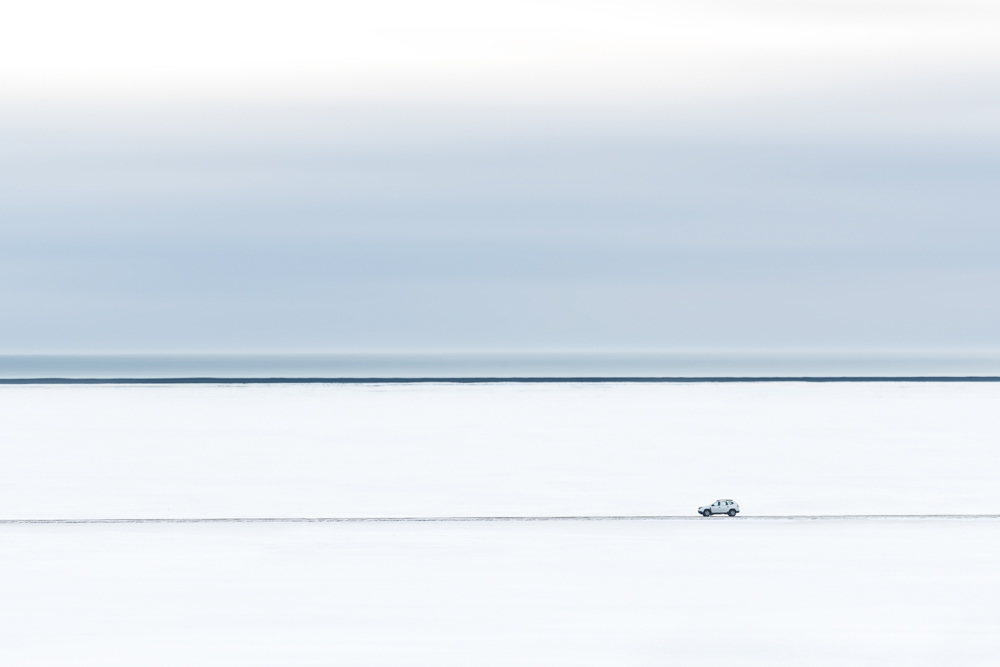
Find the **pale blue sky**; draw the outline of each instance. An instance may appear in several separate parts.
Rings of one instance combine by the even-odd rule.
[[[288,59],[275,69],[318,84],[318,94],[268,85],[218,96],[183,62],[167,73],[152,67],[156,51],[132,46],[153,72],[145,88],[98,56],[76,73],[94,87],[69,85],[69,60],[0,74],[11,82],[38,81],[9,95],[0,122],[0,285],[2,352],[162,351],[505,350],[996,348],[1000,313],[993,305],[1000,282],[1000,148],[997,50],[981,39],[996,16],[985,4],[917,3],[930,17],[910,16],[895,2],[880,3],[885,12],[829,15],[830,4],[816,2],[812,14],[747,15],[726,4],[718,16],[692,14],[691,3],[667,3],[688,23],[687,41],[665,48],[675,24],[658,8],[664,34],[641,30],[625,15],[605,35],[594,16],[567,24],[591,41],[565,39],[555,56],[520,22],[526,46],[501,44],[487,54],[457,37],[451,51],[417,45],[414,70],[403,55],[360,65],[340,53],[327,53],[323,72]],[[766,28],[767,40],[736,39],[724,49],[704,28],[716,22],[729,35]],[[354,68],[372,80],[371,90],[342,83]],[[537,80],[525,75],[528,56],[541,58]],[[591,14],[615,17],[612,4],[592,3]],[[555,25],[572,10],[550,2]],[[624,47],[638,34],[646,41],[638,53]],[[232,73],[205,53],[220,78]],[[684,75],[685,54],[701,78]],[[254,49],[240,42],[249,69]],[[463,54],[481,69],[461,69]],[[594,61],[608,66],[587,78]]]

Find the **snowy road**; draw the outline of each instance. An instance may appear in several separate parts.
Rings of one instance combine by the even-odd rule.
[[[460,516],[448,517],[289,517],[203,518],[106,518],[84,519],[0,519],[0,525],[36,524],[147,524],[224,523],[369,523],[500,522],[585,522],[656,521],[795,521],[838,520],[1000,520],[1000,514],[926,514],[922,515],[808,515],[715,517],[687,516],[506,516],[471,517]]]

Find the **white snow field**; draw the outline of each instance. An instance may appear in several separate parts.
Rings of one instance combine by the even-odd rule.
[[[767,519],[766,515],[895,514],[1000,514],[1000,384],[985,383],[757,384],[657,384],[0,386],[0,518],[344,517],[620,515],[685,515],[679,520],[526,522],[0,524],[0,665],[403,666],[531,665],[608,666],[997,665],[1000,661],[1000,519]],[[720,497],[738,499],[745,517],[696,518],[696,507]]]
[[[0,662],[6,666],[361,666],[693,666],[995,666],[1000,658],[1000,520],[909,520],[755,521],[698,519],[691,521],[525,523],[316,524],[5,525],[0,527]]]
[[[1000,513],[1000,383],[580,384],[280,385],[0,386],[0,518],[297,517],[554,515],[693,515],[697,507],[719,498],[736,498],[744,515]]]

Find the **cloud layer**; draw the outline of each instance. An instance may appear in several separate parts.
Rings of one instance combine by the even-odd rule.
[[[6,112],[0,113],[0,233],[5,352],[413,349],[915,348],[992,347],[1000,330],[1000,318],[987,306],[998,284],[997,187],[1000,168],[997,14],[992,3],[764,3],[750,12],[738,3],[590,3],[509,4],[386,3],[356,9],[326,4],[161,5],[159,12],[106,2],[85,16],[59,3],[28,7],[17,40],[1,40]]]

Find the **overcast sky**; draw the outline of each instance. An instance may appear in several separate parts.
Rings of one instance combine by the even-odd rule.
[[[0,352],[459,350],[871,349],[1000,348],[1000,39],[1000,4],[959,0],[695,2],[577,0],[573,2],[31,2],[12,7],[0,31]]]

